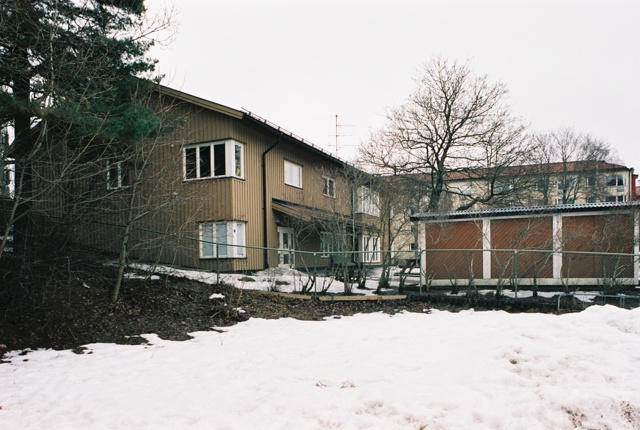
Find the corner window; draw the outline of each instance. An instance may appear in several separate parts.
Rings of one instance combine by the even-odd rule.
[[[246,244],[245,231],[245,223],[233,221],[231,222],[210,222],[200,223],[199,228],[200,252],[200,258],[244,258],[246,254],[245,248]]]
[[[323,183],[323,194],[328,197],[335,198],[335,180],[332,178],[327,177],[323,177],[322,179]]]
[[[284,164],[285,184],[299,188],[302,188],[302,166],[299,165],[286,160],[285,159]]]
[[[356,213],[363,213],[368,214],[374,216],[379,216],[379,197],[378,193],[365,186],[360,186],[356,191],[355,196],[355,200],[354,205]]]
[[[375,263],[380,262],[379,239],[377,236],[361,235],[360,238],[360,250],[362,251],[360,254],[361,262],[366,263]]]
[[[243,167],[244,163],[243,155],[244,149],[243,145],[232,140],[228,140],[187,146],[184,149],[184,177],[186,180],[222,177],[231,177],[244,178],[244,171]]]

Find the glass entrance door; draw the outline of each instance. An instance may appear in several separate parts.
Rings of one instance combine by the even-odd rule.
[[[291,268],[295,267],[294,240],[294,234],[293,229],[285,227],[278,227],[278,267]]]

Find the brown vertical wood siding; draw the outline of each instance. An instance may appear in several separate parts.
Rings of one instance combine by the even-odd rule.
[[[491,249],[544,250],[553,250],[552,229],[552,220],[550,216],[542,217],[510,219],[496,219],[491,221]],[[550,253],[535,253],[523,252],[517,254],[517,267],[514,267],[514,252],[501,252],[497,251],[492,253],[491,266],[491,276],[497,278],[512,276],[517,269],[517,277],[536,278],[547,278],[553,276],[553,265]]]
[[[633,219],[631,215],[612,214],[610,215],[584,216],[576,216],[564,217],[562,234],[563,246],[566,251],[594,252],[633,253]],[[564,254],[562,272],[564,277],[596,278],[611,277],[633,277],[633,261],[630,257]]]
[[[482,230],[482,221],[461,221],[450,223],[435,223],[426,225],[426,249],[430,251],[426,253],[427,263],[427,278],[440,279],[460,279],[481,278],[483,265],[482,260],[482,247],[483,243]],[[431,250],[445,250],[447,249],[479,250],[478,252],[466,251],[455,251],[431,252]]]

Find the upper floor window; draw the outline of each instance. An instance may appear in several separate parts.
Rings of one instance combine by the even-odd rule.
[[[15,191],[15,168],[14,161],[10,159],[0,159],[0,197],[6,197],[13,198]]]
[[[576,187],[575,186],[575,178],[560,178],[562,179],[558,179],[557,185],[557,189],[560,191],[565,190],[571,190]]]
[[[615,175],[611,175],[606,177],[606,185],[610,187],[616,186],[620,187],[625,185],[625,180],[624,182],[625,177],[622,175],[619,174]]]
[[[111,162],[107,161],[107,168],[106,177],[107,189],[110,190],[119,189],[129,185],[128,180],[128,176],[124,166],[122,162]]]
[[[379,196],[377,192],[372,190],[368,187],[364,186],[361,186],[357,188],[354,198],[355,202],[354,206],[356,213],[363,213],[375,216],[379,216]]]
[[[245,223],[234,221],[226,222],[204,222],[199,224],[200,252],[200,258],[241,258],[246,256]]]
[[[596,176],[589,176],[586,178],[586,182],[587,186],[591,187],[595,187],[597,184],[597,180]]]
[[[285,184],[299,188],[302,188],[302,166],[299,165],[286,160],[284,162]]]
[[[184,171],[185,179],[199,179],[217,177],[233,177],[244,178],[244,154],[244,146],[233,140],[222,141],[186,146],[184,149]]]
[[[326,196],[330,197],[335,198],[335,180],[332,178],[327,177],[323,177],[322,179],[323,183],[323,194]]]
[[[495,181],[493,190],[495,195],[507,194],[513,190],[513,184],[508,180],[502,179],[500,179]]]

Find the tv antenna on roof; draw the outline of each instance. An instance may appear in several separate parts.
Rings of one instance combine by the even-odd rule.
[[[335,153],[337,157],[338,155],[339,149],[340,147],[338,143],[340,137],[344,137],[351,136],[351,135],[341,133],[341,128],[346,127],[352,127],[355,125],[351,125],[341,124],[339,121],[339,116],[337,113],[335,116]],[[342,145],[345,146],[354,146],[352,145]]]

